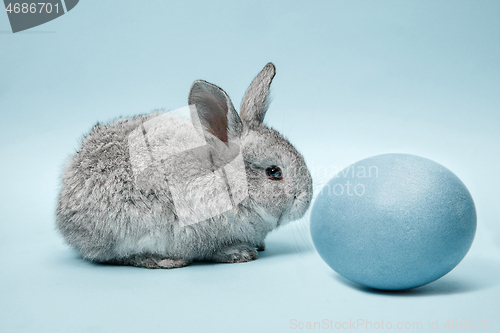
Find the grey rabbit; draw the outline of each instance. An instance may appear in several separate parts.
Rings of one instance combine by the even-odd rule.
[[[130,118],[120,118],[107,124],[97,123],[82,140],[81,147],[69,160],[63,172],[56,212],[56,225],[66,242],[81,253],[84,258],[95,262],[151,268],[176,268],[185,266],[195,261],[210,261],[226,263],[248,262],[257,258],[257,251],[264,250],[264,239],[270,231],[304,215],[312,199],[312,180],[303,157],[286,138],[263,122],[269,103],[269,89],[275,74],[275,66],[269,62],[252,82],[243,98],[239,116],[228,95],[216,85],[201,80],[193,82],[188,99],[192,119],[188,120],[169,112],[155,112]]]

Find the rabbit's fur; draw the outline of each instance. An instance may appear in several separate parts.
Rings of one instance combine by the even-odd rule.
[[[131,166],[132,152],[137,143],[133,138],[133,131],[144,130],[144,123],[150,123],[158,131],[164,131],[168,137],[176,136],[188,143],[191,139],[184,120],[175,120],[156,127],[156,121],[163,113],[157,112],[126,119],[119,119],[104,125],[99,123],[84,137],[80,148],[65,167],[57,208],[57,227],[67,242],[86,258],[94,261],[151,268],[165,268],[182,267],[196,260],[223,262],[246,262],[257,258],[257,250],[264,250],[264,238],[272,230],[303,215],[309,206],[312,196],[312,180],[303,158],[282,135],[262,123],[268,106],[269,87],[275,74],[274,64],[269,63],[253,81],[243,99],[239,117],[226,93],[220,88],[204,81],[196,81],[191,88],[188,104],[196,105],[205,137],[209,143],[210,156],[215,156],[221,144],[235,143],[241,148],[248,191],[245,198],[235,206],[221,214],[193,224],[183,225],[179,222],[171,192],[165,181],[166,174],[180,175],[188,179],[191,187],[207,189],[212,184],[198,180],[195,175],[202,170],[182,163],[152,164],[144,170],[139,178],[135,176]],[[279,166],[284,174],[281,180],[270,179],[266,174],[266,167]],[[160,142],[152,142],[150,149],[162,148]]]

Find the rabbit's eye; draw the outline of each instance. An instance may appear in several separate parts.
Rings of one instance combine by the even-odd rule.
[[[280,168],[276,166],[271,166],[266,169],[266,174],[270,179],[275,180],[281,180],[283,179],[282,172]]]

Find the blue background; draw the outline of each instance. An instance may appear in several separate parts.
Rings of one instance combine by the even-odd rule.
[[[106,1],[86,0],[58,19],[21,33],[11,33],[6,13],[0,13],[0,329],[4,332],[216,332],[278,332],[297,331],[291,323],[320,321],[347,322],[361,319],[373,322],[423,322],[423,332],[438,319],[441,331],[447,319],[495,319],[500,330],[500,174],[500,1],[464,1],[324,1],[320,2],[212,1]],[[224,87],[237,107],[251,80],[269,60],[277,65],[272,104],[265,121],[288,137],[304,155],[319,189],[336,171],[360,159],[379,154],[395,152],[415,154],[435,160],[453,171],[467,186],[475,200],[478,216],[478,230],[472,248],[460,265],[442,279],[420,288],[404,292],[379,292],[362,288],[342,279],[319,258],[310,240],[307,217],[270,234],[266,250],[257,261],[243,264],[198,264],[175,270],[151,270],[97,265],[84,261],[61,241],[54,228],[54,211],[61,170],[68,156],[78,147],[79,140],[96,122],[147,112],[157,108],[175,109],[186,105],[189,87],[195,79],[204,79]]]

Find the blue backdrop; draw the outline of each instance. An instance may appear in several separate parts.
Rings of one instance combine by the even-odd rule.
[[[6,13],[0,13],[0,298],[0,332],[284,332],[307,327],[308,322],[332,325],[364,321],[357,331],[367,330],[366,322],[407,326],[421,322],[424,330],[437,321],[441,331],[447,321],[485,319],[500,326],[500,229],[499,158],[500,138],[500,2],[495,0],[321,1],[109,1],[85,0],[65,15],[36,28],[12,34]],[[378,154],[395,152],[415,154],[435,160],[453,171],[468,187],[476,203],[478,222],[477,236],[467,257],[450,274],[426,286],[405,292],[382,293],[358,287],[338,276],[319,258],[310,240],[307,217],[271,234],[259,260],[243,264],[199,264],[176,270],[153,270],[95,265],[80,259],[57,235],[54,224],[55,203],[61,170],[67,157],[77,148],[80,137],[96,122],[147,112],[157,108],[174,109],[186,106],[189,87],[195,79],[204,79],[225,88],[237,107],[250,81],[269,60],[277,65],[272,104],[265,121],[288,137],[304,155],[318,187],[340,169],[357,160]]]

